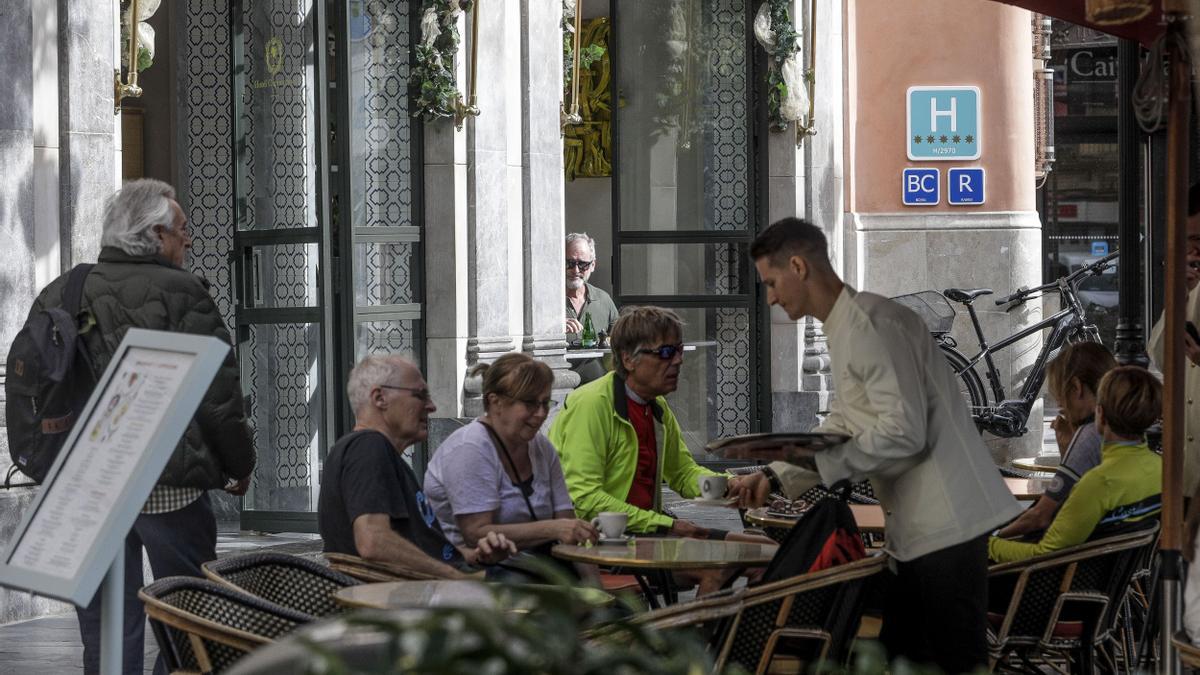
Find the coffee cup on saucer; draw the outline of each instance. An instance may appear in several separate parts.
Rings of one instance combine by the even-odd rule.
[[[698,477],[698,485],[701,496],[705,499],[712,500],[716,500],[723,499],[726,495],[728,487],[728,475],[706,475]]]
[[[603,537],[609,539],[620,539],[624,535],[628,520],[628,514],[621,512],[601,512],[597,517],[593,518],[591,522],[593,526],[599,529]]]

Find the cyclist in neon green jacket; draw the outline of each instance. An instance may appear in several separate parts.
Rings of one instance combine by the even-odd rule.
[[[1031,543],[1008,540],[993,536],[989,540],[989,557],[996,562],[1019,561],[1086,542],[1099,528],[1136,521],[1157,515],[1161,511],[1162,459],[1147,447],[1143,432],[1161,416],[1162,387],[1156,378],[1140,367],[1127,366],[1114,369],[1104,376],[1097,391],[1096,424],[1104,439],[1101,464],[1083,475],[1040,540]]]

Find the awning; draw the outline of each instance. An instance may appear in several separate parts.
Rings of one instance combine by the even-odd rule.
[[[1067,21],[1071,23],[1101,31],[1122,38],[1134,40],[1148,46],[1164,33],[1166,29],[1161,2],[1155,0],[1153,9],[1144,18],[1132,23],[1109,25],[1100,25],[1089,22],[1086,17],[1086,0],[995,0],[1002,3],[1020,7],[1031,11]]]

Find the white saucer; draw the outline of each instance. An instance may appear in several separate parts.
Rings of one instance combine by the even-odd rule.
[[[724,507],[730,507],[736,505],[736,499],[730,498],[709,499],[700,497],[683,500],[687,503],[701,506]]]
[[[629,534],[624,534],[619,537],[608,537],[604,534],[600,534],[598,540],[598,544],[618,544],[630,541],[632,538]]]

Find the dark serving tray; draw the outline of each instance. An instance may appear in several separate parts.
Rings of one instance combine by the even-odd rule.
[[[849,435],[830,433],[757,433],[715,440],[706,445],[706,450],[725,459],[735,459],[765,461],[793,461],[811,459],[815,453],[841,444],[850,439]]]

